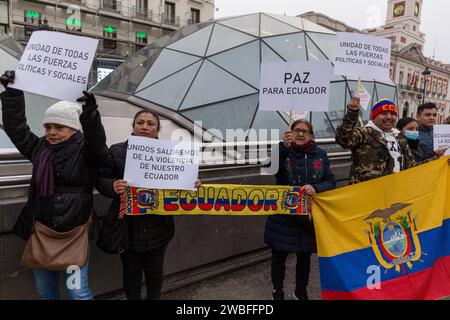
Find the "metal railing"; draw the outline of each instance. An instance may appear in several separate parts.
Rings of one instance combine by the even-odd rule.
[[[118,39],[113,38],[109,39],[99,39],[99,44],[97,50],[97,55],[118,57],[125,58],[136,52],[142,48],[146,44],[129,43],[125,41],[121,41]],[[24,44],[28,41],[31,36],[32,32],[39,29],[37,26],[14,26],[13,31],[13,39],[23,44]],[[98,36],[85,33],[82,35],[92,36],[90,37],[98,38]]]
[[[159,22],[157,17],[154,16],[153,11],[153,10],[146,8],[139,7],[135,6],[132,7],[133,17],[141,19],[148,21]]]
[[[171,15],[164,13],[163,16],[163,23],[169,25],[178,26],[176,27],[180,26],[180,18],[179,16]]]
[[[248,170],[252,168],[258,169],[267,162],[270,158],[272,147],[278,145],[280,141],[257,141],[253,142],[232,142],[202,143],[201,146],[202,153],[206,153],[209,150],[216,149],[220,150],[221,158],[207,159],[200,163],[200,170],[207,172],[213,170],[219,170],[220,173],[224,170]],[[23,186],[29,183],[31,178],[31,163],[27,160],[15,149],[0,149],[0,188],[9,188],[19,185]],[[333,151],[328,153],[331,162],[349,161],[351,158],[351,151]],[[336,144],[334,137],[325,139],[317,139],[316,143],[322,147],[331,146]],[[253,173],[257,174],[255,170]]]
[[[420,88],[415,86],[407,85],[403,85],[401,84],[399,85],[400,89],[410,91],[422,93],[423,91],[424,90]]]

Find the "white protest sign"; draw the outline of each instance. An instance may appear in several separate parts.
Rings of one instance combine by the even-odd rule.
[[[297,112],[296,111],[288,112],[286,110],[285,114],[286,114],[294,121],[301,119],[307,119],[308,113],[308,112],[301,111]]]
[[[127,154],[126,159],[124,176],[124,180],[128,181],[129,185],[134,187],[158,189],[195,190],[194,183],[198,177],[199,161],[199,144],[195,142],[166,141],[142,137],[132,136],[128,140]]]
[[[444,148],[448,148],[445,154],[445,156],[450,155],[450,125],[435,125],[433,128],[433,140],[434,148],[432,149],[436,150]]]
[[[98,43],[98,40],[86,37],[76,36],[58,32],[46,31],[34,31],[24,51],[19,64],[15,72],[15,81],[10,87],[35,93],[51,97],[62,100],[74,101],[83,95],[82,91],[87,90],[88,76],[95,54]]]
[[[341,33],[337,32],[336,43],[337,43],[334,73],[337,75],[354,76],[365,78],[383,80],[390,80],[391,43],[391,40],[381,37],[369,36],[356,33]]]
[[[332,67],[329,61],[312,61],[310,62],[287,62],[265,63],[261,64],[260,90],[259,103],[259,109],[265,111],[328,111],[330,89],[331,69]]]
[[[361,107],[366,111],[371,101],[371,96],[370,94],[363,85],[361,82],[360,85],[358,89],[357,88],[356,97],[357,95],[360,99],[360,103]]]

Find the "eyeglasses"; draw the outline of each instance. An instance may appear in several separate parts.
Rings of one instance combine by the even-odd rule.
[[[309,130],[305,129],[293,129],[295,130],[291,130],[296,134],[298,135],[302,134],[305,135],[305,136],[310,134]]]

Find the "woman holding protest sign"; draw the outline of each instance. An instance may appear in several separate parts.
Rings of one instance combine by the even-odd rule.
[[[163,266],[165,253],[167,245],[174,236],[174,223],[173,216],[148,215],[138,216],[120,216],[120,195],[125,192],[128,185],[127,181],[123,180],[128,142],[127,141],[115,144],[110,147],[110,160],[103,168],[96,187],[100,193],[113,199],[107,214],[103,219],[99,237],[97,244],[102,250],[108,253],[120,253],[123,270],[123,285],[128,300],[141,300],[141,294],[142,274],[144,274],[147,288],[147,299],[159,299],[163,282]],[[160,128],[160,120],[158,115],[146,110],[140,110],[135,116],[132,125],[132,135],[142,137],[157,139]],[[199,180],[195,187],[201,186]]]
[[[265,241],[272,249],[271,277],[273,285],[273,300],[284,300],[284,292],[285,264],[289,253],[296,253],[297,257],[296,272],[296,284],[293,298],[299,300],[307,300],[307,286],[309,281],[310,261],[311,254],[316,251],[315,235],[312,220],[307,216],[283,215],[271,215],[267,221],[265,231]],[[313,139],[314,135],[312,126],[309,121],[300,119],[294,122],[289,130],[285,132],[283,140],[279,146],[279,166],[276,178],[278,185],[302,186],[303,191],[309,196],[335,188],[336,184],[334,175],[330,168],[330,163],[325,151],[317,146]]]
[[[47,109],[43,122],[46,135],[40,138],[31,132],[26,122],[24,92],[7,87],[14,81],[14,71],[7,71],[0,79],[6,91],[1,94],[4,130],[19,151],[32,162],[33,168],[27,204],[22,211],[13,229],[16,234],[28,242],[22,257],[22,264],[33,269],[39,299],[59,299],[59,275],[63,272],[69,299],[86,300],[93,298],[88,283],[89,228],[93,210],[93,187],[96,181],[96,170],[108,157],[105,133],[101,121],[94,95],[85,91],[79,102],[84,102],[82,109],[79,104],[66,101],[59,101]]]

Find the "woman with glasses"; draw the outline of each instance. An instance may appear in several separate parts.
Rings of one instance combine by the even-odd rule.
[[[316,246],[313,223],[309,216],[283,215],[271,215],[267,221],[265,229],[265,241],[272,250],[271,277],[273,288],[273,300],[284,300],[284,292],[285,264],[289,253],[296,253],[297,258],[296,271],[296,284],[293,298],[297,300],[308,300],[307,287],[309,281],[310,261],[311,254],[317,251]],[[336,185],[335,177],[330,168],[330,163],[325,151],[317,146],[314,141],[313,129],[310,122],[302,119],[294,122],[289,130],[285,132],[283,139],[279,146],[279,166],[276,179],[278,185],[301,186],[307,195],[312,196],[317,193],[334,189]]]

